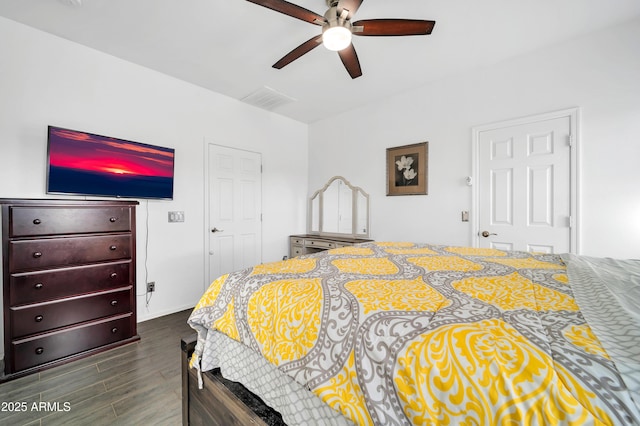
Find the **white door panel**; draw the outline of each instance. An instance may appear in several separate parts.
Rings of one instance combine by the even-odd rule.
[[[572,234],[570,218],[572,214],[572,150],[571,146],[572,116],[561,114],[555,117],[539,117],[512,123],[505,123],[485,127],[475,132],[476,180],[478,187],[475,193],[477,209],[477,246],[507,250],[518,250],[551,253],[571,252]]]
[[[221,275],[261,263],[261,155],[256,153],[210,144],[208,148],[208,234],[207,238],[209,250],[208,271],[208,279],[209,283]]]

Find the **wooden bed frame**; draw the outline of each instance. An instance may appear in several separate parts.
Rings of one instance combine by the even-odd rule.
[[[229,381],[221,377],[218,369],[202,374],[203,384],[203,389],[198,388],[197,370],[189,368],[189,360],[194,350],[197,337],[195,333],[181,339],[182,381],[182,425],[242,426],[247,425],[270,426],[285,426],[280,414],[268,406],[259,398],[238,383]]]

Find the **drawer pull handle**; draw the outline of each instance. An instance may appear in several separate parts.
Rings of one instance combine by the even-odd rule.
[[[117,219],[116,217],[110,217],[109,220],[111,223],[115,223]]]
[[[112,333],[114,334],[118,332],[118,328],[117,327],[113,327],[111,330]]]
[[[34,286],[35,289],[38,290],[42,289],[44,287],[43,283],[36,283]]]
[[[112,245],[108,248],[112,251],[114,251],[118,248],[117,247],[116,245]]]
[[[42,322],[44,318],[43,315],[39,315],[35,316],[34,320],[36,321],[34,322]]]
[[[33,255],[34,258],[40,258],[42,256],[42,252],[34,252]]]
[[[33,224],[37,225],[41,224],[41,220],[39,219],[34,219],[33,222]]]
[[[115,306],[113,307],[117,306],[118,302],[117,300],[113,300],[110,302],[111,306]]]
[[[114,272],[110,274],[110,278],[113,279],[117,278],[117,273]]]
[[[43,354],[44,350],[44,348],[40,347],[39,347],[35,349],[35,353],[38,355],[39,355]]]

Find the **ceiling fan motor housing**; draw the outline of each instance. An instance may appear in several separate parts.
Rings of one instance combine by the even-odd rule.
[[[323,42],[326,47],[331,50],[341,50],[346,47],[351,43],[352,27],[351,21],[348,18],[348,11],[344,10],[338,14],[337,1],[335,1],[324,15],[325,19],[325,22],[322,27],[323,37]],[[329,5],[330,0],[326,1]]]

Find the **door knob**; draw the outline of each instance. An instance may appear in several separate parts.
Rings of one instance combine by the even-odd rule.
[[[223,232],[223,230],[219,229],[218,230],[215,226],[211,231],[213,233],[219,232]]]
[[[487,237],[491,236],[492,235],[498,235],[495,233],[491,233],[487,231],[482,231],[481,236],[486,238]]]

